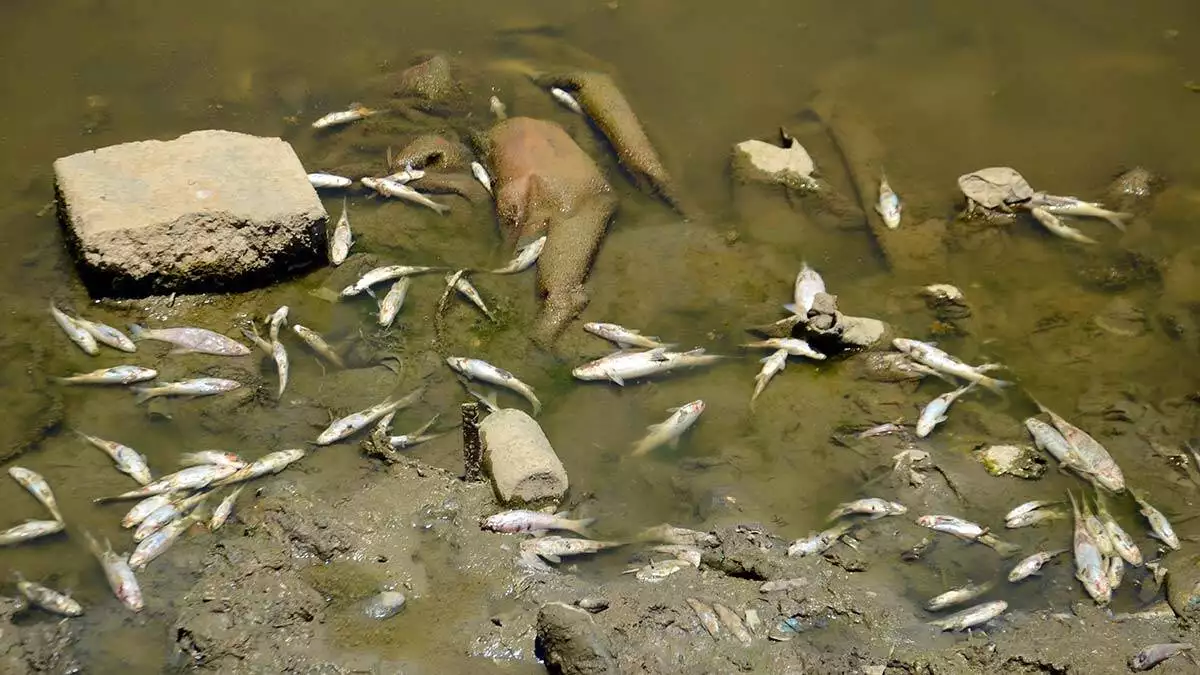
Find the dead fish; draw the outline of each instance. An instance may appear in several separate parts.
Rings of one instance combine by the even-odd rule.
[[[340,368],[345,368],[344,362],[334,349],[316,332],[300,324],[293,324],[292,329],[295,334],[318,355],[324,358],[332,364]]]
[[[445,360],[449,366],[466,377],[509,389],[524,397],[532,406],[535,417],[541,411],[542,405],[534,393],[533,389],[509,372],[480,359],[460,357],[449,357]]]
[[[678,559],[669,559],[653,562],[644,566],[625,571],[624,574],[634,574],[637,580],[649,583],[657,583],[678,572],[693,567],[686,561]]]
[[[350,178],[332,174],[316,172],[307,174],[308,179],[313,188],[318,189],[339,189],[351,186],[353,182]]]
[[[577,114],[583,115],[584,111],[579,103],[573,95],[563,89],[556,87],[552,87],[549,91],[552,97],[559,103],[573,112]]]
[[[121,523],[123,528],[129,529],[137,526],[149,516],[160,508],[169,504],[175,496],[174,493],[163,493],[146,498],[136,504],[124,517]]]
[[[1024,424],[1033,437],[1036,446],[1058,460],[1065,467],[1083,471],[1082,459],[1076,451],[1057,429],[1038,419],[1032,417],[1024,420]]]
[[[512,274],[521,272],[534,265],[544,249],[547,236],[544,235],[517,250],[512,260],[507,266],[489,271],[493,274]]]
[[[1040,500],[1032,500],[1021,504],[1009,511],[1005,516],[1005,521],[1016,519],[1021,517],[1036,510],[1061,503],[1060,501]]]
[[[369,408],[349,415],[333,422],[319,435],[315,442],[316,445],[323,446],[339,441],[359,431],[389,413],[411,405],[418,400],[423,393],[423,388],[419,388],[400,398],[389,398]]]
[[[1010,386],[1011,382],[996,379],[983,374],[987,370],[982,366],[977,367],[966,364],[933,345],[915,340],[901,338],[897,338],[892,341],[895,348],[917,361],[938,371],[972,382],[979,384],[997,393],[1001,392],[1003,388]]]
[[[1043,193],[1037,193],[1029,203],[1029,208],[1040,208],[1053,214],[1100,218],[1106,220],[1123,232],[1126,228],[1124,221],[1132,218],[1133,214],[1113,211],[1106,209],[1099,203],[1087,202],[1071,196],[1060,196]]]
[[[202,451],[184,453],[180,455],[179,464],[183,466],[195,466],[209,464],[231,467],[235,469],[241,469],[249,464],[235,453],[217,450],[206,450]]]
[[[1055,557],[1063,553],[1067,552],[1068,549],[1057,549],[1057,550],[1037,552],[1021,560],[1008,574],[1008,581],[1015,583],[1021,581],[1031,576],[1038,574],[1043,566]]]
[[[1108,563],[1106,569],[1106,574],[1109,585],[1111,589],[1116,590],[1120,585],[1123,579],[1124,569],[1124,560],[1118,556],[1114,556],[1108,559]]]
[[[277,398],[281,399],[288,383],[289,373],[290,369],[287,351],[280,341],[276,340],[272,342],[272,356],[276,366],[279,380],[278,385]]]
[[[191,512],[208,498],[208,493],[199,493],[180,500],[169,502],[148,515],[137,527],[133,535],[134,542],[140,542],[169,524]]]
[[[154,379],[159,373],[153,369],[131,365],[122,365],[64,377],[54,378],[59,382],[67,384],[129,385]]]
[[[949,284],[932,284],[922,288],[921,294],[936,301],[957,303],[962,302],[965,296],[961,290],[954,286]]]
[[[127,446],[117,443],[75,431],[78,436],[87,441],[110,456],[117,466],[118,470],[130,476],[140,484],[144,486],[153,480],[144,456]]]
[[[901,222],[901,216],[902,206],[899,198],[889,184],[885,174],[881,174],[878,202],[874,207],[889,229],[897,229]]]
[[[1039,509],[1037,510],[1024,513],[1014,518],[1006,519],[1005,524],[1007,528],[1012,529],[1043,524],[1055,520],[1063,519],[1067,516],[1060,511],[1053,509]]]
[[[491,320],[495,322],[496,318],[484,302],[480,294],[475,288],[464,276],[466,270],[461,271],[447,275],[445,279],[448,286],[452,287],[460,294],[467,299],[479,309]]]
[[[1151,669],[1160,663],[1183,652],[1195,648],[1191,643],[1168,643],[1148,646],[1140,651],[1129,660],[1129,668],[1134,671],[1143,671]]]
[[[141,569],[154,559],[158,557],[174,544],[183,533],[194,524],[200,521],[200,517],[195,514],[191,514],[181,519],[173,521],[141,541],[130,556],[128,562],[129,566],[134,569]]]
[[[39,474],[31,470],[20,467],[14,466],[9,468],[8,473],[15,481],[27,490],[50,511],[51,515],[59,522],[63,522],[63,517],[47,481]]]
[[[84,531],[84,535],[93,554],[101,564],[110,587],[116,596],[126,607],[135,612],[141,611],[144,606],[142,592],[135,576],[126,559],[113,552],[110,543],[106,540],[104,549],[101,549],[98,543],[90,533]]]
[[[721,631],[720,622],[713,608],[697,599],[688,597],[684,601],[689,605],[696,615],[702,626],[714,639],[719,639]]]
[[[916,426],[916,433],[918,437],[923,438],[929,435],[935,426],[947,420],[948,409],[957,399],[972,389],[976,383],[972,382],[965,386],[937,397],[923,408]]]
[[[768,581],[763,583],[758,590],[762,593],[767,593],[790,590],[809,586],[810,582],[807,578],[793,578],[791,579]]]
[[[207,464],[205,465],[188,467],[135,490],[126,492],[116,496],[96,499],[96,503],[128,499],[134,499],[171,492],[201,489],[216,481],[231,475],[238,470],[231,467]]]
[[[1068,492],[1074,516],[1074,537],[1073,542],[1076,570],[1076,577],[1097,604],[1105,605],[1111,600],[1111,590],[1107,578],[1107,570],[1096,543],[1085,525],[1084,517],[1072,493]]]
[[[891,502],[878,498],[866,498],[840,504],[826,519],[831,521],[849,515],[868,515],[873,520],[891,515],[901,515],[907,513],[907,508],[899,503]]]
[[[363,612],[368,618],[383,620],[396,615],[402,610],[406,603],[406,598],[403,593],[395,591],[384,591],[370,598],[363,606]]]
[[[994,585],[991,581],[983,584],[969,584],[940,594],[929,600],[924,607],[929,611],[938,611],[973,600],[991,591]]]
[[[379,304],[378,325],[384,328],[390,328],[404,303],[412,282],[412,277],[400,277],[392,286]]]
[[[134,341],[151,340],[167,342],[177,346],[170,354],[198,353],[222,356],[244,356],[250,354],[250,350],[244,345],[226,336],[207,329],[190,327],[148,329],[136,324],[131,324],[130,329]]]
[[[617,324],[610,323],[590,322],[583,325],[584,330],[597,336],[612,342],[622,349],[627,349],[635,347],[645,349],[668,348],[674,345],[665,344],[657,337],[642,335],[639,330],[626,328]]]
[[[1145,516],[1150,524],[1152,535],[1174,550],[1180,550],[1180,541],[1169,521],[1163,514],[1147,502],[1141,494],[1131,491],[1140,509],[1140,513]]]
[[[129,337],[117,329],[102,323],[92,321],[78,316],[73,318],[77,324],[94,337],[97,342],[127,353],[136,353],[136,345]]]
[[[1052,423],[1075,452],[1074,456],[1081,465],[1077,468],[1094,477],[1096,483],[1113,492],[1119,493],[1125,489],[1125,483],[1123,473],[1110,454],[1099,442],[1082,430],[1067,421],[1035,400],[1038,407],[1050,417]]]
[[[95,337],[73,318],[62,312],[51,302],[48,309],[56,322],[73,342],[89,355],[96,355],[100,352]]]
[[[695,424],[705,409],[705,404],[703,400],[696,400],[675,408],[668,409],[672,414],[662,423],[650,425],[648,429],[649,433],[634,445],[631,456],[641,456],[662,445],[669,444],[672,448],[677,447],[681,435]]]
[[[481,525],[482,530],[503,533],[531,533],[538,537],[551,530],[571,531],[584,537],[591,537],[587,528],[595,522],[594,518],[574,520],[566,518],[566,511],[553,514],[524,510],[509,510],[488,517]]]
[[[826,292],[826,286],[822,277],[803,260],[801,270],[797,275],[794,286],[794,304],[784,305],[784,309],[792,313],[807,317],[808,312],[812,309],[817,294]]]
[[[131,387],[132,392],[136,394],[136,402],[140,404],[157,397],[172,396],[181,396],[194,397],[215,395],[235,390],[242,386],[241,382],[219,378],[197,378],[176,382],[169,382],[154,386]]]
[[[402,277],[416,275],[433,271],[438,271],[445,268],[423,266],[389,265],[372,269],[367,272],[355,282],[341,291],[341,297],[352,297],[365,291],[370,293],[371,286]]]
[[[752,637],[739,616],[730,609],[719,603],[714,603],[712,607],[720,621],[730,632],[740,642],[745,646],[749,646],[752,642]]]
[[[770,380],[777,374],[785,369],[789,352],[784,349],[779,349],[770,355],[761,359],[760,362],[764,364],[760,371],[755,377],[756,385],[752,395],[750,402],[752,409],[757,398],[765,389]]]
[[[698,548],[694,546],[669,544],[660,544],[651,547],[649,550],[654,553],[662,553],[686,562],[694,567],[699,568],[703,558],[703,552]]]
[[[1126,562],[1134,566],[1141,566],[1143,562],[1143,556],[1132,538],[1119,524],[1107,509],[1102,492],[1096,491],[1097,514],[1103,524],[1116,552]]]
[[[240,486],[227,495],[222,501],[213,511],[209,524],[209,531],[215,531],[221,528],[231,515],[236,501],[245,486]]]
[[[348,215],[347,201],[344,197],[342,212],[335,226],[330,242],[330,263],[337,267],[345,261],[354,242],[350,222]]]
[[[13,572],[18,590],[32,604],[52,613],[70,617],[77,617],[83,615],[83,608],[78,602],[67,595],[56,591],[47,587],[27,580],[18,572]]]
[[[241,328],[242,334],[254,345],[265,354],[269,356],[273,354],[272,343],[266,340],[259,334],[257,326],[252,324],[247,328]]]
[[[902,432],[905,428],[894,422],[887,422],[870,428],[856,434],[855,438],[860,440],[885,435]]]
[[[407,434],[386,437],[386,443],[393,449],[405,449],[437,438],[444,434],[444,432],[429,434],[426,433],[440,417],[440,413],[435,415],[420,427],[412,432]]]
[[[683,352],[673,352],[661,347],[647,351],[637,352],[618,352],[575,368],[571,372],[575,378],[587,381],[607,380],[622,386],[629,380],[667,372],[686,367],[695,367],[715,363],[727,357],[706,354],[704,348],[698,348]]]
[[[0,532],[0,546],[7,546],[58,533],[65,529],[64,523],[60,520],[28,520],[21,524]]]
[[[1035,220],[1053,234],[1061,238],[1079,243],[1092,244],[1098,244],[1096,240],[1086,236],[1080,231],[1063,223],[1057,216],[1040,207],[1034,207],[1029,210]]]
[[[952,516],[946,515],[925,515],[917,519],[916,524],[936,531],[950,534],[969,541],[974,541],[989,531],[987,529],[975,523]]]
[[[286,449],[280,451],[276,451],[263,456],[241,469],[223,478],[214,481],[209,485],[214,488],[238,483],[273,473],[278,473],[288,466],[304,457],[306,453],[301,449]]]
[[[805,340],[796,338],[772,338],[766,340],[743,344],[742,347],[753,348],[763,348],[785,350],[790,356],[798,356],[818,360],[825,360],[827,356],[812,348]]]
[[[636,541],[699,547],[716,547],[720,542],[715,535],[686,528],[676,527],[666,523],[650,527],[640,533]]]
[[[376,111],[365,107],[357,103],[353,103],[347,110],[339,111],[327,114],[321,117],[312,123],[312,128],[317,129],[323,129],[343,125],[360,120],[378,113]]]
[[[842,536],[851,530],[854,524],[843,522],[819,533],[814,534],[805,539],[796,540],[787,548],[787,555],[804,557],[822,553],[827,550]]]
[[[944,631],[962,631],[986,623],[995,618],[1007,610],[1008,603],[1004,601],[993,601],[974,606],[939,620],[931,621],[930,624]]]
[[[278,341],[280,332],[283,326],[286,325],[290,309],[287,305],[283,305],[267,317],[263,322],[269,326],[269,337],[272,342]]]
[[[396,198],[429,208],[441,215],[446,215],[450,210],[450,206],[436,202],[408,185],[386,178],[363,177],[360,182],[365,186],[373,190],[382,196]]]
[[[622,546],[624,543],[613,541],[599,541],[587,539],[566,538],[552,535],[523,541],[520,545],[522,553],[535,555],[553,563],[560,563],[562,557],[590,554]]]
[[[493,193],[492,181],[485,167],[479,161],[473,161],[469,164],[474,177],[485,189],[489,194]]]
[[[489,109],[496,118],[496,119],[501,121],[507,118],[507,110],[506,106],[497,96],[493,95],[489,100]]]

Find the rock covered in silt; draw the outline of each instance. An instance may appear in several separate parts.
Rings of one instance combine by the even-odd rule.
[[[329,218],[292,147],[282,140],[216,130],[191,132],[171,141],[142,141],[122,144],[60,158],[54,164],[60,217],[87,288],[94,296],[134,297],[175,292],[207,292],[264,285],[298,269],[326,261],[326,223]]]
[[[565,495],[569,486],[565,469],[538,423],[523,411],[512,409],[503,409],[488,416],[479,426],[484,446],[484,463],[500,501],[509,506],[539,505],[559,502]]]
[[[617,660],[611,641],[586,610],[558,602],[543,604],[538,616],[535,643],[538,656],[544,661],[548,672],[565,675],[588,675],[618,672]]]

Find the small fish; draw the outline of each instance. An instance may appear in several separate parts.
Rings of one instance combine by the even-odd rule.
[[[1096,240],[1085,235],[1079,230],[1063,223],[1058,217],[1042,208],[1034,207],[1029,210],[1035,220],[1056,236],[1068,240],[1086,244],[1098,244]]]
[[[214,482],[233,474],[237,470],[232,467],[207,464],[189,467],[163,477],[138,489],[126,492],[113,497],[101,498],[93,501],[100,503],[110,501],[129,499],[136,499],[171,492],[176,492],[188,490],[199,490]]]
[[[441,215],[446,215],[450,210],[450,206],[433,201],[428,197],[405,184],[384,178],[363,177],[361,181],[363,185],[375,191],[382,196],[395,198],[428,207]]]
[[[1107,570],[1095,541],[1085,525],[1084,517],[1073,494],[1068,491],[1068,496],[1072,504],[1074,519],[1074,538],[1073,542],[1076,570],[1076,577],[1089,595],[1097,604],[1105,605],[1111,600],[1111,590],[1107,578]]]
[[[1039,525],[1056,520],[1064,519],[1066,515],[1058,510],[1052,509],[1040,509],[1021,514],[1013,518],[1007,518],[1005,524],[1007,528],[1012,529]]]
[[[577,114],[583,115],[584,111],[579,103],[572,94],[558,87],[552,87],[549,91],[553,98],[562,105]]]
[[[1057,550],[1037,552],[1023,559],[1012,569],[1008,575],[1008,581],[1015,583],[1021,581],[1031,576],[1038,574],[1043,566],[1055,557],[1063,553],[1067,552],[1068,549],[1057,549]]]
[[[137,526],[158,509],[169,504],[175,496],[173,493],[163,493],[146,498],[139,502],[126,514],[122,520],[122,527],[129,529]]]
[[[522,541],[520,547],[522,553],[535,555],[553,563],[560,563],[562,557],[597,553],[601,551],[622,546],[622,542],[569,538],[551,535]]]
[[[864,439],[892,434],[902,432],[905,428],[894,422],[880,424],[860,432],[854,436],[858,439]]]
[[[136,353],[136,344],[127,336],[117,329],[102,323],[88,320],[82,317],[75,317],[74,321],[100,343],[127,353]]]
[[[151,513],[137,526],[133,535],[134,542],[140,542],[169,524],[186,515],[209,497],[208,493],[201,493],[176,501],[170,502]]]
[[[323,116],[312,123],[312,128],[317,129],[323,129],[343,125],[360,120],[378,113],[376,111],[365,107],[360,104],[354,103],[347,110],[330,113]]]
[[[916,433],[918,437],[923,438],[929,435],[936,425],[947,420],[947,413],[950,406],[960,397],[972,389],[977,384],[972,382],[954,391],[943,394],[932,400],[922,411],[916,426]]]
[[[259,333],[256,325],[251,324],[250,326],[241,328],[242,334],[254,345],[262,352],[269,356],[273,355],[273,349],[271,343],[263,338]]]
[[[974,367],[962,362],[933,345],[915,340],[900,338],[895,338],[893,342],[894,347],[919,362],[934,369],[983,386],[999,394],[1003,388],[1010,386],[1011,382],[994,379],[984,374],[985,370],[982,366]]]
[[[1109,222],[1122,232],[1126,230],[1125,221],[1132,218],[1133,214],[1107,210],[1100,204],[1092,202],[1086,202],[1071,196],[1060,196],[1037,193],[1029,203],[1030,208],[1039,208],[1053,214],[1100,218]]]
[[[332,265],[338,266],[345,261],[354,242],[348,214],[347,201],[344,197],[342,212],[335,226],[330,242],[330,260]]]
[[[320,172],[307,174],[308,179],[313,188],[320,189],[339,189],[351,186],[353,182],[351,178]]]
[[[7,469],[10,476],[19,484],[27,490],[50,511],[55,520],[62,522],[63,517],[48,483],[41,475],[31,470],[20,467],[14,466]]]
[[[317,354],[339,368],[345,368],[345,364],[340,356],[318,333],[300,324],[293,324],[292,329],[295,334]]]
[[[794,314],[806,316],[813,306],[816,294],[826,292],[826,286],[822,277],[804,261],[801,270],[798,274],[794,286],[794,304],[784,305],[784,309]]]
[[[916,524],[941,532],[950,534],[969,541],[974,541],[989,531],[987,529],[975,523],[952,516],[944,515],[925,515],[917,519]]]
[[[1137,653],[1129,661],[1129,668],[1136,672],[1150,670],[1160,663],[1181,653],[1193,649],[1193,645],[1189,643],[1167,643],[1148,646]]]
[[[384,328],[390,328],[404,303],[412,282],[412,277],[400,277],[392,286],[388,292],[379,303],[378,324]]]
[[[837,540],[852,529],[853,523],[843,522],[821,532],[811,535],[807,538],[797,540],[790,545],[787,550],[787,555],[803,557],[822,553],[829,549]]]
[[[487,307],[477,289],[462,275],[464,271],[447,275],[446,282],[478,308],[491,320],[495,322],[496,318],[488,307]]]
[[[717,362],[727,357],[706,354],[704,348],[698,348],[685,352],[673,352],[661,347],[647,351],[637,352],[619,352],[588,363],[573,369],[572,373],[575,378],[588,381],[607,380],[622,386],[629,380],[667,372],[680,368],[707,365]]]
[[[472,161],[470,167],[473,175],[478,182],[486,189],[489,194],[493,194],[492,180],[484,166],[477,161]]]
[[[416,169],[411,164],[407,164],[403,170],[396,172],[385,177],[388,180],[403,184],[418,180],[426,176],[426,172],[422,170]]]
[[[241,382],[219,378],[197,378],[195,379],[176,382],[169,382],[154,386],[130,387],[136,395],[136,403],[143,403],[153,398],[167,396],[185,396],[194,397],[215,395],[235,390],[242,386]]]
[[[150,562],[161,555],[177,541],[180,536],[190,527],[201,520],[197,514],[192,514],[179,520],[175,520],[141,541],[130,556],[128,562],[129,566],[133,569],[143,569]]]
[[[485,395],[468,387],[467,392],[482,405],[490,413],[498,412],[500,408],[497,404],[495,393],[493,392],[487,395]]]
[[[288,382],[290,367],[287,352],[281,341],[276,340],[271,343],[272,349],[272,357],[276,366],[279,380],[278,385],[277,398],[281,400]]]
[[[752,409],[757,398],[765,389],[770,380],[777,374],[785,369],[789,352],[784,349],[779,349],[772,354],[759,360],[764,364],[759,373],[755,377],[756,385],[751,398],[751,405]]]
[[[249,464],[234,453],[216,450],[197,451],[181,454],[179,462],[181,466],[196,466],[208,464],[231,467],[235,469],[241,469]]]
[[[62,312],[51,301],[49,309],[56,322],[73,342],[89,355],[96,355],[100,352],[96,338],[89,332],[75,319]]]
[[[408,434],[387,437],[386,442],[392,449],[402,449],[409,448],[436,438],[444,434],[444,432],[429,434],[424,433],[440,418],[440,413],[435,415],[423,425],[414,431]]]
[[[222,501],[213,511],[209,524],[209,531],[215,531],[221,528],[231,515],[236,501],[245,486],[240,486],[227,495]]]
[[[131,324],[130,329],[134,341],[149,340],[168,342],[177,347],[169,353],[176,354],[196,353],[223,356],[244,356],[250,354],[250,350],[244,345],[226,336],[207,329],[190,327],[148,329],[136,324]]]
[[[1082,512],[1084,519],[1084,526],[1094,541],[1103,558],[1108,558],[1117,554],[1109,536],[1106,528],[1102,522],[1091,510],[1085,498],[1082,498]]]
[[[131,448],[122,444],[92,436],[76,431],[77,435],[110,456],[116,464],[118,470],[130,476],[140,484],[145,485],[153,480],[147,465],[145,457]]]
[[[825,360],[827,356],[812,348],[805,340],[796,338],[773,338],[765,340],[741,345],[748,348],[764,348],[785,350],[789,355],[809,358],[816,360]]]
[[[735,638],[745,646],[749,646],[752,642],[752,637],[739,616],[730,609],[719,603],[713,603],[713,608],[721,622],[730,632]]]
[[[521,272],[534,265],[544,249],[547,236],[544,235],[517,250],[512,260],[507,266],[489,271],[493,274],[513,274]]]
[[[126,385],[147,381],[156,378],[159,373],[153,369],[131,365],[121,365],[66,377],[55,378],[60,382],[66,384]]]
[[[58,533],[65,529],[64,523],[60,520],[28,520],[21,524],[0,532],[0,546],[7,546]]]
[[[489,109],[496,118],[497,120],[501,120],[507,119],[507,109],[505,105],[497,96],[493,95],[489,101]]]
[[[641,456],[662,445],[669,444],[672,448],[676,447],[682,434],[695,424],[705,409],[705,404],[703,400],[696,400],[675,408],[668,409],[672,414],[664,422],[648,426],[649,433],[634,445],[631,456]]]
[[[715,639],[719,639],[721,632],[721,624],[713,608],[697,599],[689,597],[684,600],[694,612],[699,620],[702,627]]]
[[[418,400],[423,393],[423,388],[418,388],[404,397],[398,398],[389,398],[369,408],[349,415],[333,422],[319,435],[315,442],[316,445],[323,446],[342,440],[371,424],[387,414],[406,407]]]
[[[370,288],[374,285],[402,277],[415,275],[440,270],[444,268],[422,266],[390,265],[375,268],[367,272],[354,283],[341,291],[341,297],[352,297],[365,291],[370,293]]]
[[[623,572],[627,574],[634,574],[637,580],[649,583],[656,583],[678,572],[693,567],[689,562],[678,559],[666,559],[668,560],[654,561],[647,565]]]
[[[1108,510],[1102,492],[1096,492],[1097,515],[1103,524],[1117,554],[1126,562],[1134,566],[1141,566],[1143,562],[1143,556],[1132,538],[1119,524]]]
[[[1040,500],[1032,500],[1021,504],[1009,511],[1004,517],[1006,521],[1019,518],[1031,512],[1061,503],[1060,501]]]
[[[654,349],[659,348],[666,349],[672,346],[661,342],[660,338],[642,335],[639,330],[626,328],[617,324],[607,323],[590,322],[583,325],[584,330],[597,336],[612,342],[622,349],[636,348]]]
[[[280,332],[283,326],[286,325],[290,309],[285,305],[280,307],[265,319],[265,323],[269,326],[269,337],[272,342],[278,341]]]
[[[126,607],[135,612],[140,612],[144,608],[143,596],[136,578],[126,559],[113,552],[110,543],[106,540],[104,549],[100,548],[99,544],[90,533],[85,531],[84,535],[93,554],[101,564],[108,582],[114,594]]]
[[[1008,603],[1004,601],[993,601],[974,606],[939,620],[931,621],[930,624],[944,631],[962,631],[988,622],[1006,611],[1008,607]]]
[[[1160,540],[1170,548],[1174,550],[1180,550],[1180,541],[1169,521],[1163,514],[1147,502],[1141,494],[1130,491],[1139,507],[1141,514],[1147,518],[1151,528],[1151,535]]]
[[[594,518],[574,520],[566,518],[566,511],[553,514],[524,510],[509,510],[490,516],[480,525],[483,530],[501,533],[529,533],[539,536],[547,532],[556,530],[573,532],[586,538],[591,536],[587,528],[595,522]]]
[[[15,581],[18,589],[22,595],[28,599],[30,603],[52,613],[70,617],[77,617],[83,615],[83,608],[78,602],[68,596],[36,583],[28,581],[18,572],[14,572]]]
[[[994,583],[989,582],[982,584],[970,584],[950,590],[936,596],[928,601],[924,607],[929,611],[938,611],[973,600],[991,591],[994,587]]]
[[[1114,591],[1119,587],[1123,579],[1125,561],[1120,556],[1114,556],[1108,559],[1108,563],[1106,569],[1106,574],[1109,585]]]
[[[445,360],[449,366],[466,377],[509,389],[524,397],[532,406],[534,416],[542,410],[542,405],[535,395],[533,389],[509,372],[480,359],[457,357],[450,357]]]
[[[831,521],[849,515],[869,515],[871,520],[893,515],[901,515],[907,513],[907,508],[899,503],[891,502],[878,498],[866,498],[840,504],[826,519]]]
[[[273,473],[278,473],[288,466],[304,457],[306,453],[301,449],[286,449],[264,455],[247,466],[227,476],[212,482],[210,486],[214,488],[230,485],[249,480]]]
[[[719,545],[719,539],[713,534],[685,528],[677,527],[664,523],[659,525],[650,527],[642,531],[637,537],[637,541],[697,547],[715,547]]]
[[[889,229],[897,229],[901,222],[901,216],[902,206],[899,198],[890,186],[885,174],[881,174],[878,200],[875,209]]]

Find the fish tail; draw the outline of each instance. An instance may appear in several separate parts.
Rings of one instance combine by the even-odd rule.
[[[135,394],[135,404],[142,404],[158,396],[159,395],[155,387],[131,387],[131,391]]]
[[[441,204],[435,203],[432,207],[437,213],[444,216],[450,212],[450,206],[445,204]]]
[[[1014,384],[1012,381],[1002,380],[988,377],[984,377],[976,382],[996,394],[1002,396],[1005,394],[1004,390]]]
[[[586,518],[570,521],[568,522],[569,530],[585,538],[592,538],[592,534],[590,527],[596,522],[596,518]]]
[[[534,395],[532,391],[528,391],[528,398],[532,406],[533,410],[533,415],[536,416],[541,412],[542,408],[542,404],[538,398]]]
[[[796,305],[792,303],[783,304],[783,308],[790,313],[797,315],[800,314]]]
[[[1112,212],[1106,211],[1102,217],[1122,232],[1126,232],[1126,226],[1124,221],[1133,217],[1133,213],[1123,212]]]
[[[135,341],[146,339],[146,329],[142,326],[138,324],[129,324],[130,336]]]

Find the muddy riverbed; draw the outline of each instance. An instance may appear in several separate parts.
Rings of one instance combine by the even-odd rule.
[[[1184,549],[1165,558],[1166,567],[1194,565],[1199,471],[1184,446],[1200,434],[1200,234],[1200,137],[1191,130],[1200,98],[1183,84],[1200,79],[1199,10],[1185,2],[1094,3],[1084,12],[1026,2],[971,10],[938,2],[919,13],[890,3],[734,6],[711,3],[465,3],[358,9],[292,2],[287,10],[216,2],[200,11],[80,0],[43,6],[19,2],[0,11],[6,58],[0,61],[0,176],[10,196],[0,204],[0,234],[10,253],[0,267],[5,423],[0,430],[0,456],[45,475],[68,521],[67,534],[0,551],[0,569],[74,591],[87,613],[67,622],[0,604],[4,672],[178,672],[542,672],[533,638],[541,605],[601,596],[611,605],[591,618],[624,672],[1115,672],[1147,643],[1200,640],[1195,627],[1169,617],[1114,621],[1112,615],[1158,610],[1164,594],[1143,570],[1130,570],[1108,613],[1087,601],[1065,557],[1020,586],[1002,580],[1015,559],[916,527],[920,513],[956,513],[1002,531],[1002,514],[1025,499],[1059,499],[1082,483],[1051,468],[1038,480],[990,476],[970,452],[983,444],[1029,443],[1020,421],[1036,411],[1031,395],[1094,434],[1180,531]],[[474,279],[500,320],[494,325],[467,304],[452,304],[439,337],[433,326],[441,279],[418,279],[394,329],[378,330],[371,301],[329,302],[327,295],[379,263],[490,267],[508,260],[490,207],[449,196],[450,216],[349,193],[356,243],[349,260],[249,294],[91,303],[79,284],[50,209],[54,157],[113,143],[216,127],[286,138],[311,170],[377,166],[419,133],[482,129],[494,93],[515,113],[557,121],[602,166],[621,203],[590,277],[591,300],[581,319],[618,322],[680,344],[734,357],[713,367],[626,386],[573,381],[569,369],[609,350],[574,324],[550,351],[526,339],[537,309],[533,274]],[[479,532],[478,519],[498,509],[487,487],[462,483],[458,431],[406,452],[412,461],[388,468],[363,455],[357,439],[312,452],[303,462],[246,490],[232,525],[214,534],[194,532],[141,575],[148,609],[132,616],[113,598],[81,539],[84,529],[128,545],[119,507],[91,503],[132,484],[72,430],[121,441],[145,453],[158,474],[172,469],[180,452],[221,447],[252,456],[307,444],[330,419],[424,384],[426,396],[396,420],[399,434],[439,413],[448,428],[465,393],[442,361],[449,354],[485,358],[531,383],[547,407],[539,420],[570,474],[572,513],[597,519],[596,536],[621,540],[662,521],[717,533],[703,565],[650,585],[620,572],[649,553],[636,545],[534,574],[514,564],[518,537]],[[749,409],[758,357],[739,349],[749,327],[779,319],[803,260],[820,270],[843,312],[885,320],[897,334],[932,340],[969,362],[1000,361],[1020,386],[1005,397],[969,395],[930,437],[854,438],[860,429],[901,418],[907,425],[946,384],[887,384],[863,380],[858,359],[790,363]],[[235,322],[289,305],[294,320],[322,332],[347,358],[348,370],[327,369],[292,341],[292,384],[279,402],[269,360],[168,355],[161,344],[93,359],[74,349],[46,315],[47,299],[110,323],[197,324],[237,336]],[[1038,188],[1100,200],[1118,172],[1142,164],[1164,178],[1123,233],[1100,220],[1075,223],[1101,243],[1091,248],[1052,238],[1026,217],[1004,226],[960,221],[956,176],[987,165],[1014,165]],[[629,184],[602,137],[521,75],[527,63],[602,69],[614,76],[698,214],[687,221]],[[847,216],[808,196],[730,180],[730,147],[749,138],[776,141],[780,125],[798,136],[832,186],[856,201],[852,175],[887,175],[904,202],[904,225],[881,246],[864,216]],[[307,123],[352,101],[385,105],[392,76],[428,49],[449,55],[464,86],[454,111],[382,117],[334,133],[313,133]],[[128,361],[159,368],[165,380],[205,374],[246,382],[236,395],[138,406],[126,391],[58,387],[48,378]],[[949,587],[995,580],[1010,612],[972,636],[935,633],[922,603]],[[868,495],[904,502],[910,515],[871,522],[821,558],[786,558],[786,543],[819,529],[835,504]],[[669,408],[700,397],[709,409],[681,444],[632,461],[627,450]],[[709,637],[684,599],[690,597],[758,613],[765,625],[750,647]],[[999,533],[1026,551],[1070,546],[1071,524]],[[964,291],[970,316],[940,316],[918,294],[929,283],[952,283]],[[405,610],[383,623],[363,618],[360,602],[391,587],[408,595]],[[41,516],[39,505],[12,481],[0,489],[0,503],[12,524]],[[932,454],[922,482],[893,469],[893,456],[911,446]],[[1111,505],[1151,558],[1158,555],[1130,498]],[[805,579],[787,592],[760,593],[764,580]],[[780,643],[766,634],[789,617],[797,634]],[[1188,672],[1195,665],[1177,657],[1154,672]],[[927,537],[933,542],[916,562],[900,556]],[[337,216],[342,196],[329,192],[325,207]]]

